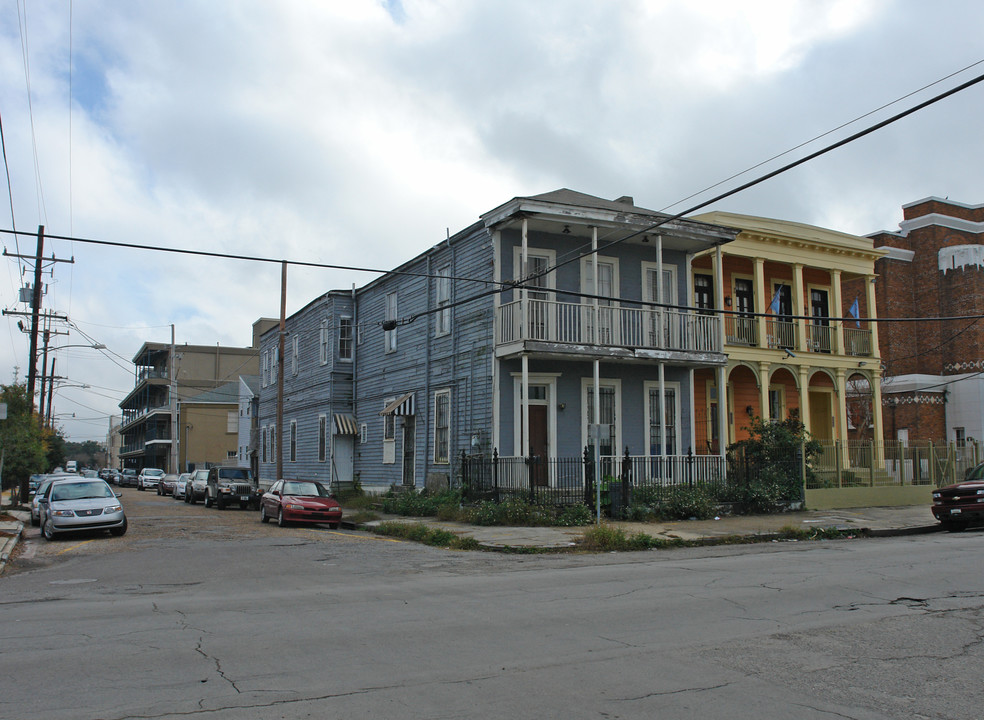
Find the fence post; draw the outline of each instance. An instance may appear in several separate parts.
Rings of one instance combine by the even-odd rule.
[[[527,475],[528,489],[528,501],[533,505],[535,501],[534,496],[534,480],[535,472],[534,463],[536,463],[538,456],[531,455],[525,458],[525,462]]]
[[[629,448],[627,445],[625,448],[623,463],[621,470],[621,478],[622,490],[621,499],[622,507],[627,509],[630,505],[630,496],[629,498],[630,488],[631,462],[629,452]]]
[[[493,495],[496,503],[500,503],[500,498],[498,486],[499,472],[499,458],[497,448],[494,448],[492,458],[492,485]]]
[[[840,439],[835,441],[836,479],[838,488],[842,488],[842,470],[841,443]]]
[[[936,486],[935,478],[936,474],[936,462],[937,464],[936,450],[933,442],[929,440],[928,445],[929,467],[929,477],[930,485]]]
[[[806,479],[806,465],[805,444],[805,440],[801,438],[800,443],[800,453],[801,493],[801,500],[805,505]]]
[[[585,484],[585,504],[590,508],[593,503],[593,463],[591,462],[590,447],[586,446],[583,453],[583,460]]]
[[[874,488],[875,459],[874,450],[874,442],[872,439],[869,443],[869,486]]]
[[[466,452],[463,448],[461,451],[461,478],[462,496],[467,498],[469,493],[469,467],[466,458]]]

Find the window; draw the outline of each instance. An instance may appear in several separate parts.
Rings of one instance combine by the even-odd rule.
[[[239,422],[237,414],[235,411],[229,411],[227,414],[227,428],[226,432],[232,434],[238,434],[238,428]]]
[[[620,340],[618,317],[618,311],[614,309],[620,286],[618,262],[617,258],[597,256],[597,283],[594,276],[595,266],[593,259],[587,257],[582,260],[581,271],[581,289],[584,294],[597,296],[598,311],[596,319],[593,312],[588,312],[586,326],[588,342],[605,345],[619,344]],[[596,300],[594,297],[583,297],[583,304],[593,306]]]
[[[299,336],[296,335],[291,338],[291,370],[292,376],[296,376],[298,373],[299,345]]]
[[[261,372],[261,386],[266,387],[269,383],[270,359],[269,351],[265,351],[262,353]]]
[[[659,419],[659,388],[658,384],[649,385],[648,392],[649,451],[649,455],[678,455],[678,433],[676,393],[676,387],[666,387],[664,398],[664,426],[666,438],[665,447],[661,437]]]
[[[265,425],[261,430],[261,461],[264,463],[268,462],[268,437],[267,428]]]
[[[603,430],[604,436],[597,440],[601,456],[618,454],[618,450],[620,437],[618,423],[618,419],[620,415],[620,380],[602,380],[599,390],[600,402],[600,424],[607,427]],[[596,440],[590,437],[589,428],[594,422],[594,393],[591,379],[583,379],[582,384],[584,401],[582,406],[585,414],[583,418],[584,426],[584,445],[594,445]]]
[[[319,349],[319,356],[320,364],[323,365],[327,364],[329,355],[329,329],[327,320],[322,320],[320,326]]]
[[[353,356],[353,334],[352,319],[348,317],[343,317],[339,319],[339,359],[344,360],[351,360]]]
[[[360,444],[366,444],[368,441],[368,429],[366,423],[362,423],[360,426],[359,438]]]
[[[966,434],[965,427],[954,427],[954,433],[956,446],[962,448],[966,446]]]
[[[271,383],[277,382],[279,369],[279,346],[272,350],[271,375]]]
[[[318,462],[325,462],[327,457],[327,415],[319,415],[318,446]]]
[[[449,306],[451,302],[451,270],[450,266],[446,266],[438,270],[438,276],[436,287],[436,304],[439,309],[436,316],[436,335],[444,335],[451,332],[451,309]]]
[[[297,436],[297,430],[296,421],[292,420],[290,423],[289,436],[289,462],[296,462]]]
[[[391,464],[395,463],[395,417],[391,414],[383,416],[383,457],[382,462],[385,464]],[[391,397],[384,400],[384,407],[395,400],[395,397]]]
[[[785,390],[784,386],[778,385],[772,385],[769,390],[769,406],[770,420],[775,421],[780,421],[785,419]]]
[[[385,320],[397,320],[398,310],[398,303],[397,292],[386,294],[385,303]],[[394,352],[397,348],[397,328],[384,331],[384,346],[385,352]]]
[[[443,390],[435,393],[435,418],[434,463],[446,464],[449,462],[450,416],[450,390]]]
[[[713,279],[711,275],[703,274],[694,274],[694,301],[697,308],[701,310],[709,310],[714,308]]]
[[[276,463],[278,456],[278,449],[276,431],[276,425],[274,424],[270,426],[269,434],[270,440],[270,454],[269,458],[271,463]]]
[[[227,458],[230,459],[235,459],[237,456],[237,451],[235,450],[231,450],[227,451]]]

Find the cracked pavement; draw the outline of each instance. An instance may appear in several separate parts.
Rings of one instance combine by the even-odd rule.
[[[185,523],[158,499],[141,499],[147,516],[133,523],[126,545],[104,537],[60,540],[0,579],[0,676],[7,678],[0,696],[0,717],[87,718],[395,718],[697,718],[713,720],[945,718],[956,720],[980,718],[979,670],[984,659],[984,579],[979,571],[980,532],[843,542],[699,548],[626,554],[531,556],[447,551],[352,533],[261,525],[255,515],[189,509]]]

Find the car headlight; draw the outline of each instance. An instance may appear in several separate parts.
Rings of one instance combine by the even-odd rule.
[[[225,493],[229,493],[231,492],[231,488],[223,486],[218,488],[219,492]]]
[[[70,510],[54,510],[51,515],[58,517],[74,517],[75,515],[74,511]]]
[[[110,514],[122,511],[122,505],[114,505],[116,506],[111,506],[104,508],[104,514]]]
[[[937,492],[933,492],[935,493],[932,493],[932,498],[935,500],[937,500],[941,498],[941,494]]]
[[[984,495],[984,489],[980,489],[976,491],[977,496],[978,495]]]
[[[284,507],[289,510],[303,510],[304,506],[299,504],[295,504],[291,503],[292,504],[286,504]]]

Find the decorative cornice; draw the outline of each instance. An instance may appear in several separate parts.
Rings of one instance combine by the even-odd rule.
[[[945,404],[945,397],[941,394],[893,394],[882,396],[882,405],[887,407],[903,405],[941,405]]]

